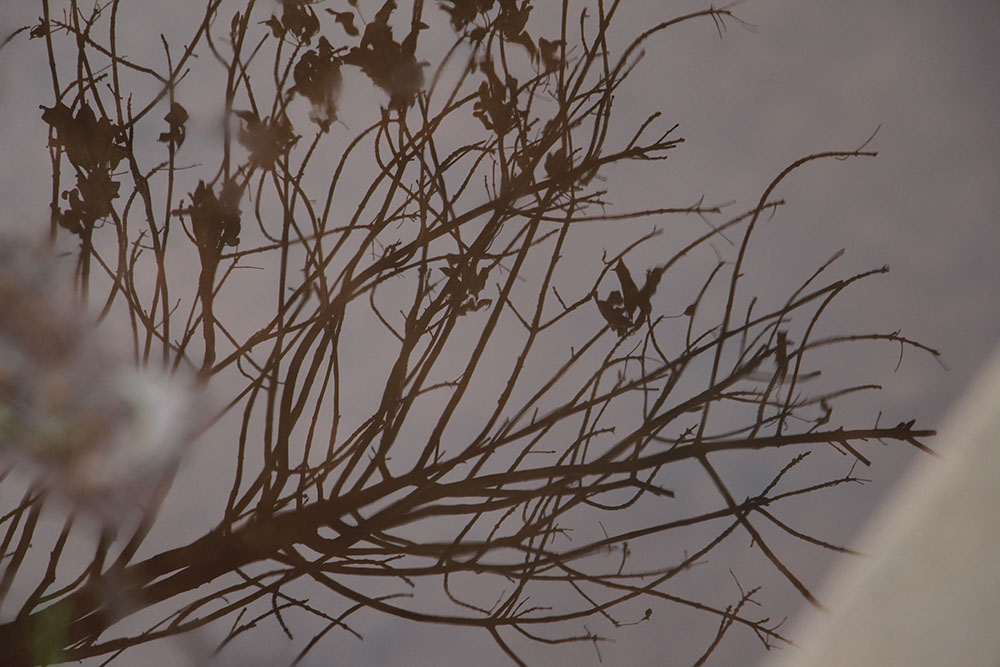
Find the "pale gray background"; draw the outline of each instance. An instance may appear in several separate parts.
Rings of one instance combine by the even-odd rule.
[[[848,252],[837,266],[859,271],[888,263],[893,271],[848,294],[833,315],[843,330],[897,330],[941,350],[949,373],[927,358],[908,352],[901,372],[893,374],[899,348],[888,345],[864,347],[837,362],[864,370],[887,386],[875,400],[889,424],[916,416],[919,424],[939,426],[947,409],[998,341],[1000,272],[996,258],[1000,247],[1000,166],[998,37],[1000,33],[1000,2],[795,1],[755,0],[736,7],[737,15],[758,29],[755,33],[732,23],[720,42],[710,21],[685,24],[651,41],[633,83],[619,95],[623,121],[634,108],[637,120],[658,108],[669,122],[678,122],[686,141],[663,170],[653,173],[639,168],[611,181],[614,200],[629,208],[663,204],[688,205],[703,194],[710,203],[736,199],[734,210],[752,206],[767,183],[791,161],[810,152],[854,149],[882,125],[871,146],[880,157],[812,165],[788,180],[779,192],[789,203],[752,246],[754,281],[763,290],[791,285],[842,246]],[[4,205],[3,229],[46,228],[49,175],[38,103],[52,104],[43,43],[22,38],[0,52],[0,200]],[[343,637],[335,643],[338,655],[316,654],[313,664],[431,664],[507,665],[502,655],[478,634],[406,624],[371,615],[357,626],[367,638],[364,644]],[[601,647],[605,665],[686,664],[694,648],[682,644],[686,637],[703,646],[705,636],[654,623],[619,630],[616,644]],[[886,453],[866,475],[878,483],[857,492],[850,503],[819,510],[832,538],[853,536],[911,457]],[[706,6],[696,2],[626,2],[617,25],[622,34],[640,30],[652,22]],[[766,584],[763,600],[795,599],[795,592],[750,557],[736,567],[743,585]],[[763,656],[753,636],[734,630],[710,664],[743,666]],[[181,21],[179,3],[135,2],[143,19],[133,29],[155,33]],[[36,21],[38,3],[7,0],[0,5],[1,32]],[[598,663],[591,647],[531,652],[532,664]],[[832,559],[816,551],[798,570],[808,583],[819,584]],[[165,520],[183,533],[198,505],[189,493],[187,505]],[[281,641],[269,642],[263,634],[255,658],[284,654]],[[732,596],[732,580],[716,582]]]

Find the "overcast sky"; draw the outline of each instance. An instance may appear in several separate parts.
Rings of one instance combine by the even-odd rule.
[[[691,204],[702,193],[709,202],[737,200],[732,210],[750,208],[769,181],[796,158],[817,151],[855,149],[880,128],[870,146],[879,157],[811,165],[788,180],[777,194],[789,202],[751,247],[754,284],[764,290],[794,285],[837,250],[844,247],[843,273],[890,265],[892,271],[844,297],[831,317],[846,331],[895,331],[940,350],[947,372],[929,358],[909,351],[900,371],[894,374],[899,349],[889,345],[862,347],[837,362],[885,384],[885,391],[874,399],[890,424],[916,417],[919,425],[936,427],[996,345],[1000,334],[1000,197],[1000,134],[995,127],[1000,116],[1000,4],[989,0],[956,2],[873,0],[750,0],[735,9],[754,31],[731,22],[721,41],[710,21],[685,24],[651,41],[632,85],[620,92],[619,109],[640,119],[659,109],[686,139],[661,172],[635,170],[612,180],[613,200],[630,202],[630,207]],[[5,214],[0,227],[44,229],[47,225],[48,165],[37,104],[51,104],[43,43],[21,38],[0,52],[0,192]],[[412,657],[439,654],[438,664],[468,664],[471,650],[480,666],[507,664],[498,650],[466,634],[373,618],[368,621],[367,640],[343,664],[413,665]],[[834,535],[853,535],[911,456],[879,455],[877,470],[865,471],[876,483],[826,517]],[[671,665],[674,652],[662,639],[679,633],[669,627],[660,633],[624,628],[615,645],[601,649],[606,665]],[[634,33],[654,21],[706,6],[696,2],[625,2],[617,29]],[[709,664],[736,665],[757,654],[754,637],[732,635]],[[39,3],[24,1],[0,5],[0,26],[6,32],[37,20]],[[773,573],[758,573],[748,555],[740,580],[751,585],[765,582],[768,600],[796,597]],[[137,31],[178,21],[176,4],[146,3]],[[597,661],[591,648],[538,653],[539,664],[560,664],[560,657]],[[806,581],[819,582],[830,560],[824,553],[803,564]],[[690,656],[678,645],[678,665]]]

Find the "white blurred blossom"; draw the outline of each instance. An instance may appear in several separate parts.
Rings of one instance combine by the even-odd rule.
[[[59,493],[74,504],[89,507],[115,520],[142,508],[152,492],[174,468],[197,425],[193,380],[138,368],[118,354],[100,329],[94,327],[72,295],[72,278],[59,271],[50,255],[22,242],[0,239],[0,460],[25,469],[49,490]]]

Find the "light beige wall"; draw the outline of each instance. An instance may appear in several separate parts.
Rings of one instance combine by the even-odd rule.
[[[955,404],[936,444],[945,458],[922,460],[866,529],[859,548],[870,557],[845,561],[829,580],[822,600],[829,602],[832,613],[815,613],[796,635],[803,650],[787,649],[769,664],[775,667],[798,667],[890,665],[922,666],[961,665],[965,667],[1000,665],[1000,483],[1000,347],[972,386]]]

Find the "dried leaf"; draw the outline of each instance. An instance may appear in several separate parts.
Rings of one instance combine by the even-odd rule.
[[[621,284],[625,310],[630,318],[639,304],[639,292],[637,287],[633,280],[629,270],[621,258],[613,269],[617,275]]]

